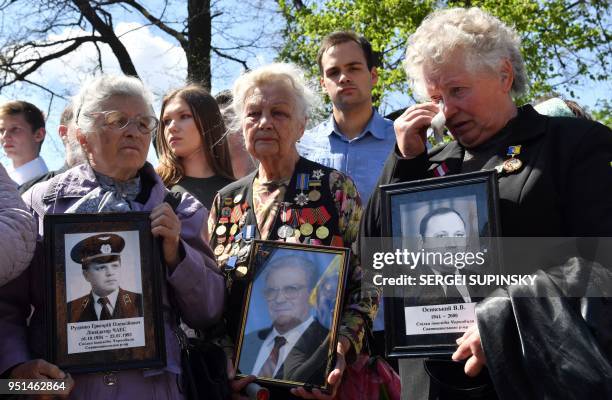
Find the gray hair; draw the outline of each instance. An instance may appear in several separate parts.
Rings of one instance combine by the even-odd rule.
[[[267,267],[264,281],[266,281],[273,272],[285,268],[296,268],[301,270],[305,273],[308,290],[312,290],[316,285],[318,281],[318,268],[313,262],[306,258],[298,256],[292,256],[286,255],[280,257],[274,258]]]
[[[511,94],[516,96],[525,92],[528,79],[523,59],[520,50],[520,39],[515,29],[505,24],[497,18],[476,7],[468,8],[453,8],[434,12],[427,16],[415,32],[409,37],[404,66],[411,87],[417,96],[426,97],[424,86],[423,69],[424,63],[433,68],[443,65],[458,62],[453,56],[454,51],[458,50],[464,53],[467,69],[487,69],[496,71],[504,59],[508,59],[512,65],[514,72],[514,78],[511,89]]]
[[[234,111],[236,120],[235,123],[239,126],[244,116],[243,114],[246,99],[256,87],[268,84],[281,83],[287,86],[291,91],[294,97],[299,117],[306,121],[310,113],[311,109],[315,107],[318,99],[305,77],[304,71],[300,68],[293,64],[287,63],[273,63],[255,69],[240,76],[234,83],[232,92],[233,98],[232,106]]]
[[[150,92],[138,78],[130,76],[120,75],[101,75],[84,84],[79,92],[72,100],[75,114],[75,118],[74,123],[86,134],[93,131],[95,119],[89,114],[100,111],[101,104],[113,96],[137,97],[142,99],[149,107],[153,116],[152,100],[152,96]]]

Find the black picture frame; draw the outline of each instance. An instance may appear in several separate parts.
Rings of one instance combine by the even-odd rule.
[[[46,272],[47,304],[45,319],[50,339],[47,351],[49,360],[65,371],[81,373],[134,369],[163,368],[166,364],[165,342],[161,298],[161,285],[162,269],[158,242],[152,236],[148,211],[123,213],[77,214],[49,214],[44,217],[44,241],[47,264]],[[119,276],[110,276],[97,285],[108,285],[115,288],[109,298],[114,299],[111,319],[99,320],[102,311],[96,309],[94,291],[91,259],[85,263],[79,264],[72,258],[90,252],[104,254],[114,252],[118,236],[124,241],[120,252]],[[108,258],[102,257],[96,266],[104,265]],[[88,248],[80,253],[75,250],[79,246]]]
[[[234,362],[238,369],[237,376],[255,375],[259,384],[291,388],[296,387],[315,388],[330,393],[327,377],[335,363],[337,337],[350,252],[348,248],[296,244],[273,241],[253,240],[247,274],[247,289],[242,312],[242,318],[237,335],[236,352]],[[278,369],[269,376],[264,375],[265,365],[274,347],[273,338],[274,332],[285,333],[289,338],[287,342],[291,347],[285,349],[285,357],[279,349]],[[301,334],[294,333],[301,328]]]
[[[380,186],[383,236],[390,239],[384,246],[425,252],[425,234],[421,230],[426,230],[435,215],[459,215],[455,220],[463,222],[463,245],[470,249],[486,249],[486,274],[502,274],[503,266],[500,242],[499,197],[496,171],[490,170]],[[487,287],[469,288],[465,297],[464,287],[456,286],[456,297],[446,298],[452,289],[447,286],[431,289],[426,286],[400,286],[384,289],[385,344],[387,356],[393,358],[428,357],[446,358],[457,349],[456,340],[462,335],[467,323],[462,325],[457,321],[475,321],[474,309],[476,302],[493,289]],[[424,274],[435,275],[434,268],[420,266],[409,272],[418,281]],[[450,242],[451,238],[437,239],[438,246]],[[442,323],[451,323],[441,329]],[[471,295],[472,289],[477,294]]]

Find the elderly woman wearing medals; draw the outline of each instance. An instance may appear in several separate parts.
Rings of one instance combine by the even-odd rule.
[[[247,150],[260,164],[256,171],[220,190],[213,204],[209,219],[210,243],[220,267],[225,271],[230,289],[230,298],[226,320],[228,332],[235,333],[239,322],[246,283],[242,278],[247,273],[250,244],[253,239],[276,240],[298,243],[333,246],[352,246],[357,237],[362,209],[359,196],[352,180],[340,172],[300,157],[296,149],[296,143],[302,136],[314,95],[304,82],[303,74],[297,67],[287,64],[272,64],[252,71],[242,76],[235,82],[233,89],[235,115],[245,137]],[[370,324],[377,310],[378,298],[362,296],[362,272],[354,252],[349,271],[343,311],[339,332],[338,361],[328,379],[336,391],[344,369],[345,361],[349,362],[362,351],[365,326]],[[301,389],[293,390],[293,394],[304,397],[328,397],[317,391],[308,393]],[[233,383],[235,389],[251,380],[245,379]]]

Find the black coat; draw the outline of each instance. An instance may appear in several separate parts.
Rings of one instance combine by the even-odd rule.
[[[508,237],[579,237],[583,236],[612,237],[612,130],[598,123],[580,119],[542,116],[528,105],[520,108],[517,117],[510,121],[503,130],[503,138],[497,145],[495,154],[486,161],[482,169],[492,169],[505,161],[508,146],[522,145],[521,152],[517,157],[524,165],[514,173],[498,175],[501,229],[502,235]],[[411,160],[402,158],[397,148],[389,156],[377,185],[411,181],[434,177],[433,171],[444,163],[450,174],[462,173],[465,150],[458,142],[454,141]],[[380,192],[378,187],[371,197],[362,220],[360,240],[363,247],[366,241],[362,239],[381,237]],[[434,384],[427,393],[414,393],[415,398],[436,398],[441,394]],[[535,267],[528,262],[522,267],[521,272],[533,271]],[[516,254],[516,262],[523,261],[523,254]],[[362,247],[361,254],[369,254]],[[362,265],[367,266],[367,260],[362,260]]]

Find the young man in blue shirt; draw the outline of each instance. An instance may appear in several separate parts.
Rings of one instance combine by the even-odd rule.
[[[363,203],[367,202],[375,186],[384,164],[386,158],[395,145],[395,137],[392,121],[384,118],[372,106],[372,90],[377,81],[376,58],[368,41],[352,32],[341,31],[332,33],[324,38],[318,53],[317,60],[321,74],[320,79],[321,86],[331,99],[333,111],[329,119],[305,133],[298,145],[299,152],[304,157],[341,171],[350,176],[355,182]]]

